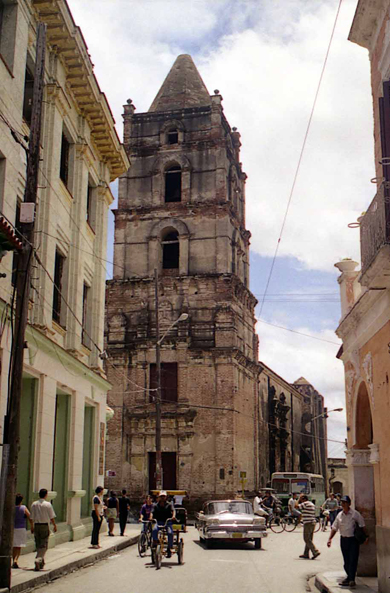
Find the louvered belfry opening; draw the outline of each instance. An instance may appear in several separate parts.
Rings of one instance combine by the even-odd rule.
[[[178,166],[173,166],[166,170],[165,175],[165,203],[174,202],[181,202],[181,168]]]
[[[162,253],[163,251],[162,266],[163,270],[176,269],[180,268],[179,267],[180,252],[178,232],[176,231],[170,231],[164,238],[162,242]]]

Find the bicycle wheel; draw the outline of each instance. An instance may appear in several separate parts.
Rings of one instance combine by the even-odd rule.
[[[314,532],[318,532],[321,528],[321,523],[319,518],[317,516],[315,525],[314,530]]]
[[[290,532],[291,532],[295,530],[297,525],[297,521],[296,518],[292,517],[286,517],[285,520],[285,531]]]
[[[142,557],[145,555],[147,548],[147,537],[145,532],[142,532],[139,537],[138,540],[138,548],[139,556]]]
[[[184,548],[184,544],[183,539],[180,539],[179,544],[178,542],[177,552],[178,560],[178,564],[182,564],[183,562]]]
[[[279,517],[273,517],[270,522],[270,528],[273,532],[277,533],[281,533],[285,528],[285,521],[283,518]]]
[[[162,558],[162,554],[161,547],[159,544],[156,546],[155,553],[155,560],[156,570],[160,569],[161,568]]]

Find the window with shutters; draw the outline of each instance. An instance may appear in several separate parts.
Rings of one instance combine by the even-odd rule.
[[[0,56],[11,75],[12,74],[14,65],[17,19],[18,4],[16,0],[0,0]]]
[[[91,288],[84,281],[83,288],[82,315],[82,333],[81,340],[83,345],[90,349],[92,344],[90,336],[91,332]]]
[[[161,399],[163,403],[178,402],[178,367],[177,363],[161,363]],[[150,389],[157,389],[157,381],[156,364],[150,364]],[[150,391],[150,402],[154,401],[156,391]]]
[[[66,258],[56,249],[55,257],[54,278],[53,294],[52,317],[54,321],[63,327],[66,325],[66,308],[63,303],[63,297],[65,298],[64,292],[65,290],[65,276]]]
[[[60,177],[64,184],[68,187],[69,177],[69,167],[70,147],[70,143],[66,135],[63,130],[62,135],[61,146],[60,169]]]
[[[97,204],[96,200],[97,196],[97,188],[89,178],[87,190],[86,217],[86,220],[92,230],[95,231],[96,223],[96,208]]]
[[[173,166],[165,171],[165,203],[180,202],[181,200],[181,179],[182,175],[180,166]]]

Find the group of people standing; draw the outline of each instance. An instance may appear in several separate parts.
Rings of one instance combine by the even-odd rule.
[[[108,524],[108,536],[114,537],[114,527],[115,519],[119,518],[120,531],[120,535],[124,536],[127,523],[128,513],[130,509],[130,500],[127,496],[127,491],[123,488],[121,497],[117,497],[116,491],[110,491],[110,496],[105,499],[103,497],[104,490],[102,486],[98,486],[95,491],[95,494],[92,500],[92,512],[93,526],[91,540],[91,547],[97,549],[101,547],[99,543],[99,533],[104,517],[106,517]]]

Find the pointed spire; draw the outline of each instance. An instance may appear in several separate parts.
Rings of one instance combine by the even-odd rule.
[[[207,106],[211,105],[210,97],[207,89],[190,55],[183,54],[178,56],[159,91],[148,112],[167,111],[171,111],[184,108]]]

